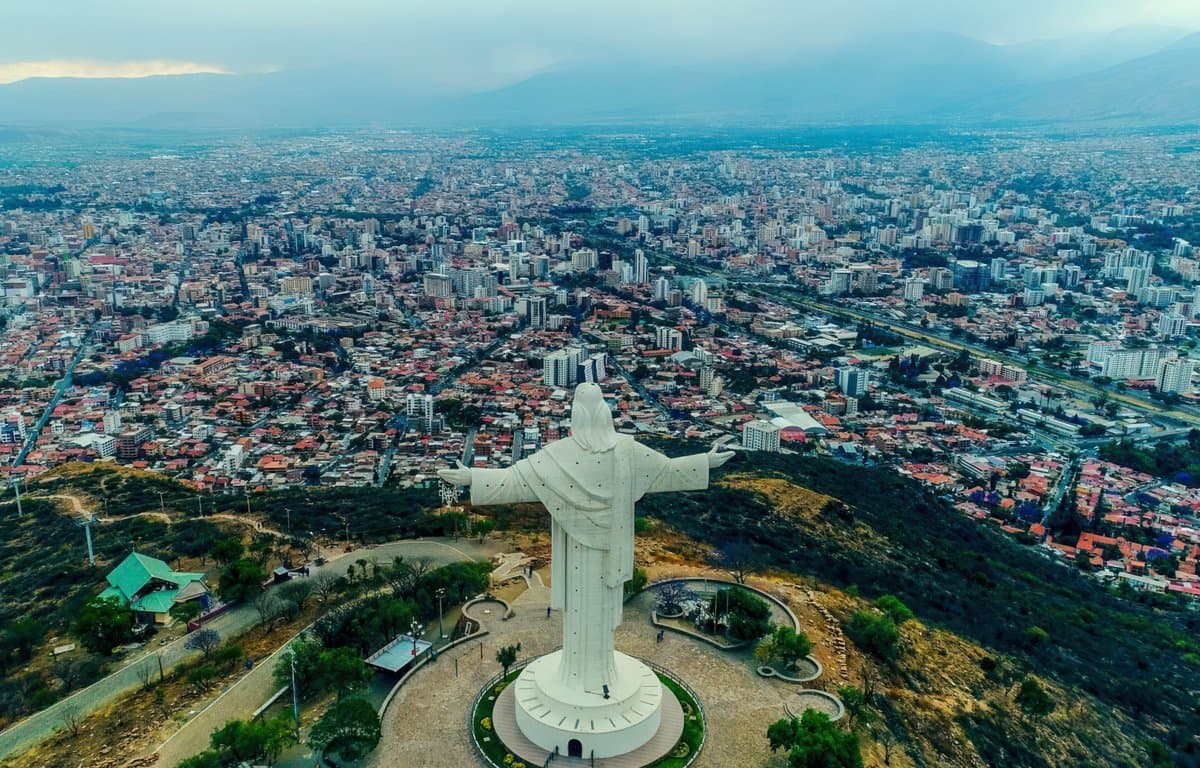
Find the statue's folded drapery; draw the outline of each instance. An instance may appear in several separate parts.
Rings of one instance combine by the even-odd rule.
[[[632,577],[634,503],[646,493],[706,489],[708,482],[708,458],[703,454],[671,459],[623,435],[617,435],[612,448],[591,452],[572,439],[559,440],[506,469],[471,469],[471,502],[475,506],[541,501],[552,516],[551,604],[563,612],[563,666],[561,680],[566,684],[597,691],[612,679],[612,633],[621,622],[623,583]]]

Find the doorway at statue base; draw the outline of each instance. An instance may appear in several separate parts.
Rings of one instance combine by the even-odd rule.
[[[599,766],[646,766],[671,750],[683,732],[683,711],[676,697],[661,683],[657,674],[641,661],[619,652],[613,654],[614,668],[613,684],[595,691],[575,691],[559,683],[561,652],[557,650],[531,662],[500,696],[493,717],[498,735],[515,755],[541,763],[548,756],[593,758]]]

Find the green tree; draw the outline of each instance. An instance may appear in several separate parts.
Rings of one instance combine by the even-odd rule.
[[[199,615],[202,609],[201,603],[197,600],[188,600],[173,605],[169,612],[172,617],[185,623]]]
[[[1049,641],[1050,637],[1049,633],[1041,627],[1035,626],[1029,626],[1023,633],[1022,639],[1025,646],[1031,649],[1044,644]]]
[[[497,662],[501,664],[503,669],[503,676],[507,677],[509,668],[516,662],[519,653],[521,649],[521,643],[516,643],[518,644],[505,646],[498,650],[495,657]]]
[[[1026,677],[1022,682],[1019,690],[1015,698],[1017,705],[1028,714],[1042,716],[1049,714],[1055,707],[1054,701],[1034,677]]]
[[[367,685],[373,676],[372,671],[354,649],[348,648],[323,649],[319,656],[317,681],[324,690],[332,690],[336,692],[339,700],[346,694],[356,691]]]
[[[219,753],[213,750],[206,750],[197,754],[187,758],[178,764],[177,768],[223,768],[224,764]]]
[[[280,656],[273,671],[273,678],[279,687],[290,686],[292,677],[292,653],[295,658],[295,677],[300,698],[309,699],[329,691],[336,692],[339,698],[360,689],[370,682],[373,674],[356,649],[348,647],[326,648],[314,641],[292,643],[291,652]]]
[[[10,660],[14,657],[18,660],[23,661],[29,660],[32,656],[34,647],[41,641],[45,634],[45,626],[37,620],[29,617],[24,617],[13,621],[0,632],[0,676],[4,675],[7,671]]]
[[[133,635],[134,612],[117,597],[103,599],[98,597],[92,599],[81,608],[73,621],[72,630],[86,648],[93,652],[109,655],[116,646],[129,642]]]
[[[225,764],[236,764],[246,762],[264,762],[268,765],[274,765],[283,749],[295,741],[292,723],[288,715],[283,714],[271,719],[259,719],[248,721],[232,720],[211,734],[210,742]]]
[[[785,670],[804,658],[812,651],[813,643],[801,632],[796,632],[791,626],[778,626],[768,640],[771,656],[780,663]]]
[[[489,519],[478,520],[473,524],[474,532],[478,535],[481,542],[495,529],[495,522]]]
[[[219,576],[218,593],[225,602],[243,601],[248,599],[261,590],[266,578],[266,574],[262,566],[255,561],[247,558],[241,558],[230,563],[223,568]]]
[[[356,697],[338,701],[313,725],[308,743],[323,754],[334,753],[342,760],[351,761],[360,759],[371,752],[381,739],[381,724],[375,709],[363,699]]]
[[[840,686],[837,691],[838,696],[842,701],[847,714],[847,725],[853,730],[856,720],[860,726],[870,726],[875,719],[875,712],[870,708],[865,691],[853,686]]]
[[[212,546],[210,554],[217,563],[224,565],[232,562],[242,557],[245,550],[240,538],[234,536],[218,539]]]
[[[186,677],[188,683],[197,691],[206,691],[211,687],[214,680],[219,676],[219,672],[214,666],[208,665],[203,665],[189,670]]]
[[[302,610],[305,604],[312,596],[315,588],[311,580],[306,578],[295,579],[279,587],[279,594],[281,599],[295,604],[298,611]]]
[[[767,733],[772,750],[785,749],[789,750],[788,761],[791,768],[862,768],[863,764],[857,736],[838,729],[824,713],[809,709],[799,718],[778,721],[769,726]]]

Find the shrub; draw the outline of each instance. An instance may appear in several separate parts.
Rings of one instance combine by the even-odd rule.
[[[846,633],[860,648],[886,660],[894,659],[898,650],[899,632],[894,621],[889,616],[876,614],[868,611],[858,610],[853,613],[845,626]]]
[[[722,588],[710,600],[708,608],[712,616],[724,616],[730,636],[738,640],[747,641],[757,640],[771,631],[770,608],[767,602],[745,588]]]
[[[896,625],[899,625],[914,618],[913,612],[898,598],[892,595],[888,594],[880,597],[875,601],[875,606],[889,616]]]
[[[642,568],[634,568],[632,578],[625,582],[623,592],[625,597],[628,598],[642,591],[645,587],[648,581],[648,575]]]

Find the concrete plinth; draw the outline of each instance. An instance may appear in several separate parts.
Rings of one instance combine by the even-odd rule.
[[[515,717],[518,728],[529,741],[549,753],[557,752],[563,756],[607,758],[635,751],[652,740],[660,727],[664,690],[656,674],[639,660],[618,652],[614,654],[615,674],[606,694],[603,690],[581,691],[563,686],[560,676],[561,650],[531,662],[511,686],[515,700]]]

